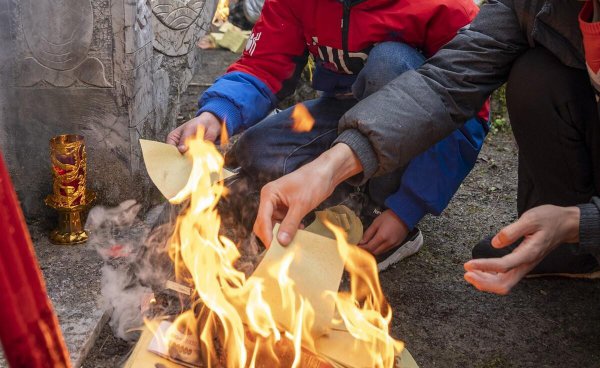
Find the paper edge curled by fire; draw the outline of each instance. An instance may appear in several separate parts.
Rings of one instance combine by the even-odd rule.
[[[181,154],[177,148],[173,145],[155,141],[141,139],[139,140],[146,169],[151,180],[165,198],[171,201],[186,185],[191,174],[193,162],[191,157],[187,154]],[[214,181],[225,179],[235,174],[230,171],[224,169],[221,178],[213,178]]]
[[[371,367],[373,363],[364,352],[367,347],[360,348],[361,342],[357,340],[344,328],[334,327],[335,302],[326,294],[338,292],[344,268],[344,262],[339,252],[334,235],[324,222],[328,222],[344,230],[349,244],[357,244],[363,236],[363,225],[359,218],[347,206],[336,206],[316,213],[316,220],[304,230],[299,230],[291,243],[286,247],[281,246],[276,239],[278,225],[273,232],[273,240],[262,261],[251,276],[263,279],[265,293],[264,297],[270,306],[275,320],[287,329],[291,329],[291,321],[289,321],[289,313],[283,310],[277,281],[268,272],[271,266],[279,264],[282,258],[292,254],[294,258],[288,271],[288,275],[295,283],[295,290],[311,303],[315,311],[315,322],[311,332],[315,340],[315,346],[319,354],[337,367]],[[397,358],[397,368],[418,368],[417,364],[405,347]],[[356,349],[347,349],[352,344],[356,345]]]

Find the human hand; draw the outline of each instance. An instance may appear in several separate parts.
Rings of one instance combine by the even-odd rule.
[[[271,244],[274,222],[282,221],[277,236],[280,244],[285,246],[291,242],[304,216],[315,208],[332,194],[336,186],[344,180],[361,172],[362,168],[360,162],[349,146],[342,144],[337,144],[316,159],[293,172],[265,185],[261,191],[260,201],[257,218],[254,227],[254,232],[268,248]]]
[[[501,258],[483,259],[475,259],[465,263],[464,267],[466,271],[464,278],[479,290],[504,295],[509,293],[511,289],[547,255],[559,245],[563,243],[577,243],[579,239],[579,222],[580,212],[578,207],[561,207],[550,205],[544,205],[532,209],[526,212],[514,223],[501,230],[492,240],[492,246],[496,248],[503,248],[524,237],[520,245],[509,254]]]
[[[219,135],[221,128],[221,124],[218,118],[210,112],[203,112],[198,116],[186,122],[175,129],[168,134],[166,142],[169,144],[175,145],[179,150],[182,153],[186,152],[188,148],[185,144],[186,140],[196,135],[197,130],[200,126],[204,128],[204,139],[208,141],[214,142]]]
[[[384,253],[389,249],[401,243],[405,239],[409,232],[409,230],[405,224],[392,210],[388,209],[375,218],[373,222],[365,232],[359,245],[362,249],[366,250],[372,254],[377,255]]]

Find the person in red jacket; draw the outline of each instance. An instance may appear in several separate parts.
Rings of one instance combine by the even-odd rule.
[[[340,119],[340,134],[330,149],[303,167],[264,186],[254,229],[258,237],[269,243],[273,235],[273,220],[281,220],[276,239],[284,244],[294,236],[302,218],[327,197],[336,185],[349,178],[365,181],[374,176],[391,172],[463,124],[465,118],[471,116],[494,90],[507,82],[506,97],[512,129],[519,151],[517,204],[518,220],[504,228],[493,239],[484,239],[472,249],[473,259],[465,264],[465,279],[480,290],[506,295],[525,275],[600,278],[600,0],[488,0],[474,21],[416,71],[405,73],[369,97],[361,101]]]
[[[245,131],[233,149],[244,173],[253,177],[255,182],[264,183],[293,171],[312,160],[328,149],[337,136],[337,128],[340,117],[360,100],[375,92],[404,72],[417,68],[453,37],[477,15],[478,7],[471,0],[267,0],[240,59],[200,97],[198,115],[169,134],[167,142],[178,146],[182,152],[186,150],[185,142],[201,125],[205,130],[205,139],[214,141],[222,130],[221,124],[225,124],[229,136]],[[478,115],[469,120],[446,139],[414,159],[406,166],[388,175],[371,180],[363,190],[370,202],[363,208],[363,218],[371,223],[360,245],[377,256],[380,270],[417,251],[423,243],[422,235],[415,226],[426,213],[439,214],[444,209],[462,181],[473,167],[487,131],[487,106]],[[322,93],[319,98],[304,103],[316,122],[310,132],[292,132],[291,108],[276,114],[271,113],[279,101],[292,93],[310,54],[315,60],[316,67],[313,77],[313,87]],[[342,202],[355,190],[348,185],[338,190]]]

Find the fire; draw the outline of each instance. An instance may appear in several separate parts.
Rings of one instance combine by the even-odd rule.
[[[222,23],[227,21],[229,14],[229,0],[219,0],[215,13],[215,15],[213,19],[213,23]]]
[[[222,147],[227,145],[229,142],[229,138],[226,121],[224,120],[221,125],[220,142],[220,144]]]
[[[295,282],[288,274],[296,255],[292,252],[268,265],[267,272],[274,282],[268,283],[258,277],[246,278],[245,274],[235,269],[234,263],[241,257],[237,247],[230,239],[219,235],[220,221],[216,206],[225,189],[220,179],[224,159],[212,143],[204,141],[201,130],[195,139],[188,142],[189,151],[193,159],[193,168],[187,184],[172,202],[180,203],[189,199],[189,206],[179,217],[169,245],[178,280],[194,286],[194,302],[190,310],[181,314],[170,328],[175,330],[164,334],[163,339],[170,341],[183,352],[193,354],[177,336],[195,335],[199,341],[202,359],[206,367],[305,367],[315,361],[322,362],[318,367],[349,366],[331,362],[333,358],[323,352],[343,342],[333,339],[338,336],[346,342],[341,347],[347,356],[354,351],[364,363],[359,366],[380,367],[393,367],[395,358],[403,348],[403,344],[390,336],[388,332],[392,314],[380,287],[376,265],[372,256],[355,246],[347,244],[343,231],[331,226],[337,240],[337,249],[350,276],[351,286],[349,291],[325,295],[335,300],[336,314],[331,321],[328,334],[316,334],[315,316],[315,308],[308,299],[298,293]],[[275,294],[281,303],[270,303],[266,293]],[[266,285],[277,285],[279,290],[266,289]]]
[[[292,130],[299,133],[302,132],[307,132],[311,131],[314,125],[315,121],[304,104],[299,103],[296,104],[292,113],[292,117],[293,121]]]

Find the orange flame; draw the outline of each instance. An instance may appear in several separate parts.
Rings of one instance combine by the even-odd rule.
[[[223,158],[212,143],[203,140],[203,131],[199,130],[196,138],[189,141],[189,151],[193,159],[193,167],[188,183],[176,197],[174,201],[179,203],[189,198],[190,205],[179,217],[169,244],[169,252],[174,263],[178,280],[194,285],[196,300],[189,311],[181,314],[172,326],[177,332],[169,332],[160,338],[168,340],[193,332],[200,341],[203,361],[207,367],[225,366],[229,368],[271,366],[297,367],[315,359],[333,366],[354,366],[353,360],[360,360],[360,366],[379,367],[393,367],[395,357],[403,349],[403,344],[390,336],[388,332],[392,314],[380,287],[376,265],[372,256],[355,246],[347,244],[342,230],[330,227],[336,236],[338,250],[352,279],[350,292],[331,293],[338,313],[331,322],[331,334],[327,336],[316,336],[311,332],[315,323],[315,311],[309,300],[297,292],[294,281],[289,276],[289,269],[297,254],[287,254],[268,268],[267,272],[280,289],[267,291],[277,293],[282,305],[270,305],[267,300],[264,280],[256,277],[246,278],[245,274],[235,269],[234,264],[241,256],[232,240],[219,235],[220,221],[216,206],[225,188],[220,180]],[[287,315],[276,317],[274,309]],[[336,347],[341,348],[342,354],[335,355]],[[341,340],[335,341],[332,336],[339,336]]]
[[[314,125],[315,121],[304,104],[300,103],[296,104],[292,113],[292,117],[293,121],[292,130],[299,133],[303,132],[307,132],[311,131]]]
[[[219,0],[215,13],[215,15],[213,19],[213,23],[219,23],[226,22],[228,18],[229,14],[229,0]]]
[[[222,146],[224,146],[228,144],[229,142],[229,137],[226,122],[224,119],[221,125],[220,144]]]

